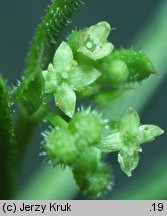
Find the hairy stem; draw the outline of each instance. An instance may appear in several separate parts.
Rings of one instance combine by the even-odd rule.
[[[18,166],[21,167],[22,162],[24,159],[27,148],[32,136],[35,132],[36,127],[37,123],[37,122],[32,119],[29,118],[24,115],[25,114],[20,113],[17,119],[17,120],[14,132],[15,132],[15,137],[17,141],[18,155],[17,162],[18,160]]]
[[[56,48],[56,44],[59,37],[65,26],[69,24],[72,15],[74,11],[82,2],[81,0],[54,0],[52,5],[49,8],[39,27],[38,27],[31,44],[27,59],[27,66],[25,70],[25,76],[21,84],[15,90],[13,95],[14,95],[15,100],[19,100],[26,107],[28,107],[31,113],[40,106],[41,100],[42,88],[41,90],[42,82],[41,77],[42,75],[41,70],[45,69],[52,60]],[[31,102],[32,103],[32,107],[26,105]],[[24,97],[24,100],[21,98]]]
[[[7,84],[6,83],[0,75],[0,172],[0,199],[10,199],[12,195],[13,191],[13,187],[15,183],[16,177],[16,166],[17,168],[16,159],[16,154],[17,156],[16,148],[16,144],[15,144],[11,117],[12,119],[12,114],[10,100],[8,92]]]
[[[64,28],[69,23],[73,12],[81,2],[81,0],[55,0],[57,1],[53,1],[53,3],[50,7],[46,15],[39,26],[35,35],[33,39],[27,62],[27,67],[26,72],[29,73],[34,73],[38,65],[39,64],[42,68],[43,69],[47,67],[51,60],[55,51],[55,45],[60,34]]]
[[[19,101],[21,105],[21,109],[28,114],[25,115],[20,111],[16,122],[15,131],[18,144],[18,160],[21,165],[22,160],[24,157],[30,139],[37,124],[41,119],[35,120],[31,118],[34,113],[44,107],[42,95],[42,85],[43,85],[41,76],[42,76],[41,70],[45,68],[52,60],[55,50],[55,45],[60,35],[64,28],[70,21],[73,11],[83,2],[80,0],[55,0],[50,7],[47,12],[41,23],[37,29],[36,33],[32,41],[30,49],[27,60],[27,66],[25,70],[25,76],[22,82],[14,91],[14,99]]]

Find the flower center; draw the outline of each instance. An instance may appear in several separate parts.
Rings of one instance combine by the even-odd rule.
[[[87,42],[86,45],[87,48],[90,49],[94,46],[92,44],[91,42]]]
[[[62,78],[67,79],[69,77],[67,73],[65,72],[62,73]]]

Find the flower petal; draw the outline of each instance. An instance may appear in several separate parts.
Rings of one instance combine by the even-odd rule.
[[[55,97],[55,102],[58,107],[67,115],[72,118],[73,115],[75,111],[76,97],[75,92],[65,83],[63,83],[62,86],[59,87],[54,95]]]
[[[67,72],[71,70],[72,66],[73,59],[73,55],[72,51],[70,47],[66,42],[62,42],[55,53],[53,61],[54,68],[60,73]]]
[[[78,51],[82,53],[83,55],[87,56],[95,61],[96,60],[98,60],[107,56],[112,52],[114,46],[112,45],[114,44],[107,42],[109,43],[107,43],[103,45],[102,44],[98,44],[92,49],[88,49],[87,47],[83,46],[78,49]]]
[[[122,119],[120,125],[120,129],[122,133],[124,133],[128,132],[129,134],[133,134],[137,133],[139,128],[140,123],[140,119],[139,116],[137,112],[131,108],[125,113],[125,114]]]
[[[69,77],[68,83],[73,89],[80,90],[80,88],[81,88],[85,86],[89,85],[95,81],[101,74],[100,71],[99,71],[91,66],[87,65],[82,65],[84,66],[79,66],[72,70],[70,74],[69,73],[70,79]]]
[[[122,138],[119,132],[115,133],[114,133],[103,138],[98,147],[103,151],[101,152],[115,152],[120,151],[123,146],[123,143]]]
[[[54,69],[52,64],[49,64],[48,69],[43,71],[42,74],[45,81],[45,93],[50,93],[55,92],[56,89],[58,84],[58,78],[57,74],[58,75],[55,71],[55,69]]]
[[[98,47],[94,50],[93,54],[94,52],[94,60],[96,60],[106,57],[104,56],[108,56],[112,51],[114,47],[112,43],[106,42],[108,43],[106,43],[103,45],[96,46]]]
[[[128,152],[128,148],[127,150],[120,151],[120,153],[118,155],[118,161],[120,165],[122,171],[130,177],[132,175],[132,171],[137,167],[139,160],[139,155],[138,151]]]
[[[111,27],[109,23],[104,21],[103,21],[101,22],[100,22],[88,28],[87,31],[88,34],[93,41],[95,41],[95,43],[100,43],[98,42],[102,43],[106,41],[109,34],[111,30]]]
[[[152,141],[157,137],[163,134],[164,132],[160,127],[153,125],[143,125],[139,127],[140,135],[141,133],[141,139],[142,137],[140,144],[146,143]]]

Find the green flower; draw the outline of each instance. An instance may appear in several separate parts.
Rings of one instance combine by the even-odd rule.
[[[62,42],[58,48],[54,56],[53,63],[54,64],[49,64],[48,69],[44,71],[43,70],[43,75],[45,82],[45,93],[53,93],[55,98],[56,105],[67,115],[70,117],[72,117],[75,111],[76,97],[74,90],[79,91],[83,89],[83,87],[84,87],[94,82],[101,74],[99,71],[89,65],[84,65],[78,66],[77,62],[74,60],[72,51],[70,47],[67,43],[63,42]]]
[[[164,131],[160,128],[158,126],[152,125],[141,125],[139,116],[137,112],[131,108],[130,108],[124,116],[120,122],[120,131],[123,139],[126,146],[131,146],[133,145],[138,146],[145,143],[152,141],[157,137],[164,133]]]
[[[120,164],[122,171],[126,173],[130,177],[132,172],[135,169],[138,163],[139,159],[139,154],[142,150],[140,146],[142,144],[152,141],[157,137],[164,133],[162,129],[157,126],[153,125],[140,125],[140,120],[139,116],[136,111],[131,108],[130,108],[120,121],[119,124],[117,131],[104,138],[104,139],[99,147],[100,147],[103,152],[112,152],[117,151],[119,152],[118,157],[118,161]]]
[[[100,22],[95,25],[92,25],[92,26],[81,31],[80,36],[80,38],[78,52],[80,52],[84,55],[94,60],[97,60],[102,58],[108,55],[112,52],[113,48],[113,44],[107,41],[108,36],[111,30],[109,23],[105,22]]]

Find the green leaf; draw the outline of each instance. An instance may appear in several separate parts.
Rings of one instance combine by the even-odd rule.
[[[79,90],[83,87],[89,85],[95,81],[101,74],[99,71],[91,66],[87,65],[81,65],[83,66],[79,66],[72,70],[70,74],[70,77],[68,81],[69,85],[73,88],[77,90]]]
[[[65,83],[64,83],[58,88],[57,89],[57,90],[54,95],[55,97],[55,102],[58,107],[67,115],[68,115],[71,119],[75,111],[76,100],[76,96],[74,91]]]
[[[56,71],[62,74],[66,72],[68,72],[72,69],[73,59],[73,55],[72,51],[70,47],[66,42],[62,42],[55,53],[53,61],[53,65]]]

